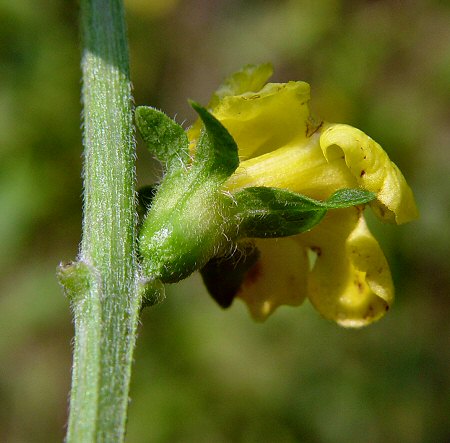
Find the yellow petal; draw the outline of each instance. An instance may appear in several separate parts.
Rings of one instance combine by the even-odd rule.
[[[304,194],[317,199],[325,199],[338,189],[357,187],[357,182],[342,158],[338,158],[331,162],[327,162],[319,145],[320,131],[307,138],[294,139],[289,145],[267,154],[242,162],[236,171],[225,184],[225,189],[231,192],[235,192],[246,187],[255,186],[264,186],[281,188]]]
[[[385,221],[390,221],[398,224],[407,222],[417,217],[418,213],[412,192],[402,174],[394,163],[390,161],[388,156],[381,146],[361,131],[348,125],[338,124],[330,124],[322,129],[320,144],[326,158],[330,161],[335,157],[340,155],[339,151],[342,150],[348,167],[360,186],[377,194],[377,199],[370,205],[378,217]]]
[[[265,320],[278,306],[283,305],[299,306],[306,296],[308,262],[305,249],[301,248],[293,238],[273,239],[255,240],[256,246],[261,254],[260,258],[253,268],[249,271],[237,296],[246,303],[253,318],[259,321]]]
[[[227,77],[225,80],[214,93],[208,105],[208,109],[214,109],[224,97],[238,95],[248,92],[257,92],[261,90],[273,73],[273,67],[269,62],[264,64],[256,65],[246,65],[240,70]]]
[[[283,84],[269,83],[257,93],[250,92],[239,95],[223,97],[218,106],[214,108],[213,113],[227,129],[238,144],[240,158],[245,159],[264,154],[284,146],[299,136],[305,138],[316,129],[317,125],[310,117],[308,104],[310,96],[310,88],[308,84],[303,82],[291,82]]]
[[[301,245],[307,246],[317,253],[317,259],[309,277],[308,288],[308,297],[317,310],[325,317],[336,322],[345,327],[361,327],[367,325],[383,316],[393,302],[394,292],[390,271],[386,260],[377,242],[368,229],[361,211],[358,207],[330,211],[322,223],[310,232],[294,237]]]
[[[249,65],[245,66],[240,70],[227,77],[212,96],[210,101],[206,107],[213,112],[214,109],[224,97],[228,96],[239,95],[249,91],[258,92],[266,83],[273,73],[273,66],[269,63],[257,65]],[[195,151],[195,145],[200,135],[202,124],[201,119],[197,119],[193,126],[188,130],[188,137],[191,143],[191,150]]]

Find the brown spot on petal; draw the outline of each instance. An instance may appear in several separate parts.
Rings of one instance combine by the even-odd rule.
[[[294,287],[296,282],[296,276],[295,276],[291,274],[287,277],[287,285],[291,287]]]
[[[245,277],[244,284],[246,285],[250,285],[255,284],[262,274],[262,269],[261,262],[257,262],[248,272]]]
[[[362,293],[364,292],[364,286],[363,281],[362,283],[359,279],[354,281],[355,286],[357,287],[359,292]]]
[[[305,135],[308,139],[310,137],[322,127],[324,122],[322,120],[318,125],[313,122],[314,121],[309,120],[306,124],[306,131]],[[303,105],[304,103],[300,104]]]
[[[365,169],[364,171],[363,169],[360,174],[360,177],[363,177],[366,173]]]
[[[311,246],[310,249],[317,254],[318,258],[319,257],[322,255],[322,249],[320,247],[316,246]]]

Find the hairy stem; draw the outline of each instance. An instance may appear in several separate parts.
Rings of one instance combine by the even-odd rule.
[[[124,438],[133,350],[135,343],[140,302],[136,256],[135,181],[134,157],[135,153],[132,120],[132,105],[127,43],[122,0],[81,0],[81,14],[83,90],[82,95],[84,118],[84,208],[83,233],[79,262],[71,268],[60,271],[61,280],[71,298],[75,321],[75,345],[69,422],[67,436],[67,442],[121,442]]]

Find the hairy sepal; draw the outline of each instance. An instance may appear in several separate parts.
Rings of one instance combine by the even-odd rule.
[[[238,167],[239,161],[236,144],[226,129],[204,108],[197,104],[191,103],[205,125],[192,165],[188,167],[174,167],[173,156],[167,157],[167,162],[172,166],[163,179],[153,199],[151,209],[143,223],[140,235],[140,251],[143,261],[142,265],[144,276],[159,279],[165,283],[177,282],[203,266],[215,255],[220,254],[232,245],[230,231],[234,230],[231,225],[233,200],[221,191],[221,186]],[[160,125],[154,124],[155,128],[164,128],[166,124],[172,129],[161,133],[177,134],[161,114],[147,109],[137,114],[152,117],[155,121],[165,123]],[[155,140],[156,136],[148,135],[147,140]],[[161,156],[169,150],[159,150]],[[181,138],[173,137],[174,141]]]

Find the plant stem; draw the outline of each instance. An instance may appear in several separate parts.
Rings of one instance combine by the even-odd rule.
[[[72,385],[67,442],[122,442],[124,438],[133,350],[135,345],[140,302],[136,254],[135,174],[134,161],[135,151],[132,121],[132,105],[127,43],[122,0],[81,0],[81,14],[83,90],[82,95],[84,118],[84,209],[83,232],[79,262],[66,272],[77,276],[78,282],[71,285],[63,275],[61,279],[71,295],[75,321],[75,342]]]

